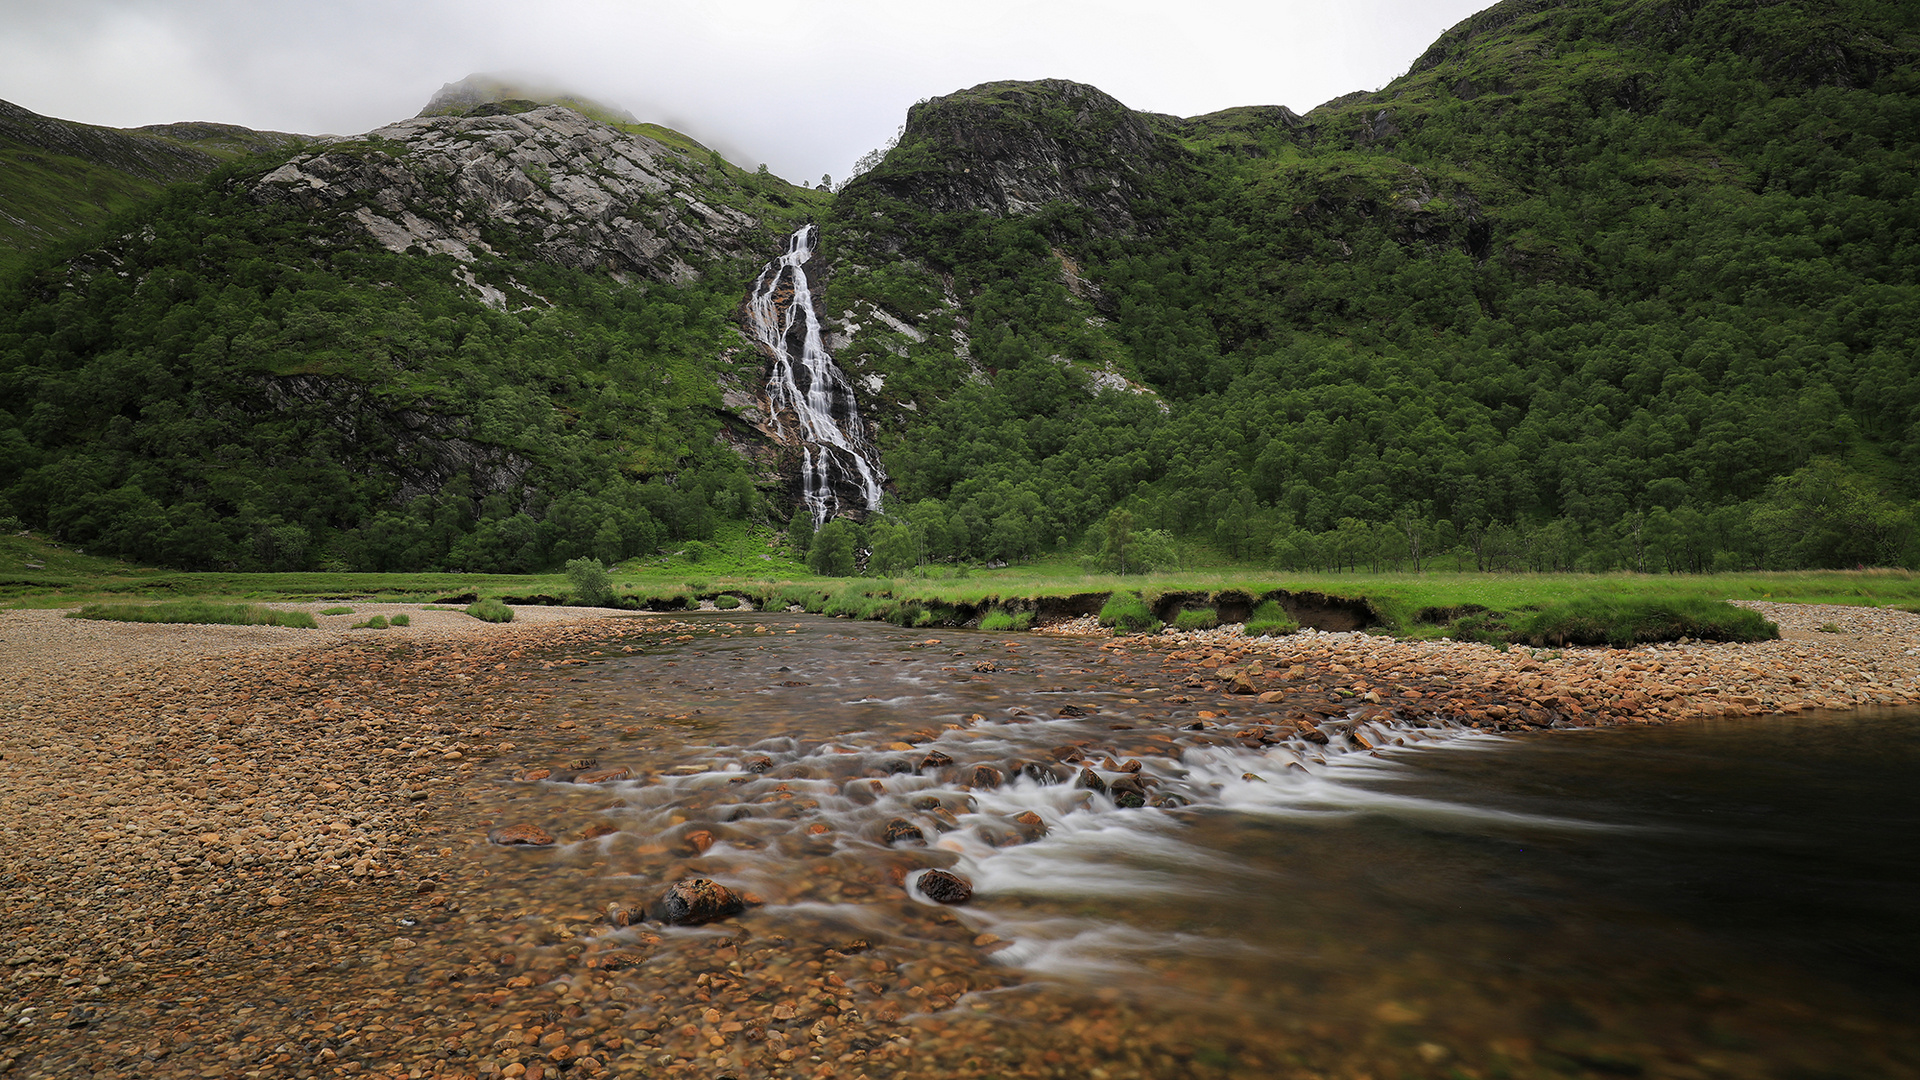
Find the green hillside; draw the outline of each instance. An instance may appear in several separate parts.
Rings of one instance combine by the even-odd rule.
[[[152,198],[169,184],[203,177],[224,161],[265,150],[290,149],[300,142],[299,137],[218,124],[175,124],[126,131],[67,122],[35,114],[10,103],[0,102],[0,169],[7,180],[0,187],[0,274],[25,262],[31,254],[97,226],[110,217]]]
[[[1170,565],[1195,548],[1293,570],[1419,569],[1435,560],[1485,569],[1690,571],[1920,564],[1913,510],[1920,493],[1920,17],[1908,5],[1851,0],[1755,5],[1745,0],[1508,0],[1454,28],[1380,93],[1349,95],[1303,116],[1269,106],[1185,119],[1138,113],[1093,88],[1060,81],[991,84],[918,104],[885,161],[831,197],[731,166],[695,143],[584,102],[584,121],[530,99],[448,100],[441,115],[293,159],[253,160],[139,206],[99,233],[87,255],[32,263],[0,302],[0,512],[98,551],[199,569],[508,570],[641,555],[737,521],[784,525],[794,513],[794,452],[770,441],[756,402],[763,366],[739,326],[755,272],[800,221],[823,226],[812,277],[840,364],[857,380],[890,477],[888,514],[858,539],[831,525],[834,551],[870,547],[877,567],[1076,552],[1095,565]],[[544,166],[499,140],[538,121],[560,146],[632,139],[648,184],[586,159]]]
[[[934,313],[924,345],[879,337],[844,354],[899,387],[915,411],[892,414],[888,462],[904,505],[927,501],[951,552],[1016,559],[1084,536],[1110,512],[1247,558],[1306,568],[1418,563],[1423,552],[1466,546],[1482,567],[1688,569],[1913,561],[1910,501],[1920,493],[1920,287],[1915,14],[1893,4],[1834,2],[1753,11],[1748,4],[1503,3],[1454,30],[1391,86],[1296,117],[1282,109],[1241,110],[1189,120],[1149,117],[1157,143],[1114,164],[1111,183],[1139,185],[1132,228],[1068,190],[1101,162],[1062,151],[1061,198],[1035,213],[928,212],[929,175],[969,147],[1082,141],[1107,122],[1058,88],[1051,101],[1010,108],[999,84],[917,106],[898,148],[836,203],[846,262],[873,266],[879,250],[901,253],[886,269],[843,276],[839,294]],[[989,381],[970,381],[943,327],[960,322]],[[1158,394],[1090,392],[1092,374],[1111,369]],[[944,312],[920,299],[949,276],[964,310]]]

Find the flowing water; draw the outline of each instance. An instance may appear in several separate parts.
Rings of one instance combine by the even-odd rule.
[[[839,509],[879,510],[884,476],[867,438],[852,385],[824,347],[804,264],[811,258],[818,228],[808,223],[790,236],[785,252],[761,271],[748,300],[748,319],[755,336],[772,358],[768,386],[776,437],[799,445],[802,455],[802,496],[818,526]],[[842,506],[842,493],[858,494],[860,506]],[[787,427],[786,417],[797,427]]]
[[[681,620],[570,658],[556,712],[518,750],[519,764],[560,770],[537,782],[500,778],[469,794],[488,821],[539,823],[567,842],[550,851],[482,849],[494,902],[596,918],[603,905],[652,896],[679,876],[709,876],[754,897],[746,915],[698,929],[583,928],[591,952],[650,942],[661,965],[725,936],[777,943],[780,955],[859,959],[873,979],[829,991],[842,1018],[879,1018],[912,1034],[921,1069],[992,1049],[978,1075],[1465,1077],[1920,1077],[1917,830],[1920,717],[1911,712],[1778,718],[1497,738],[1460,730],[1332,723],[1261,746],[1222,735],[1262,718],[1259,706],[1190,700],[1160,682],[1153,654],[1085,640],[922,631],[801,616],[720,616]],[[931,868],[970,880],[971,902],[943,908],[918,887]],[[587,760],[634,774],[609,784],[566,781]],[[735,1075],[788,1075],[759,1068],[745,1045]]]

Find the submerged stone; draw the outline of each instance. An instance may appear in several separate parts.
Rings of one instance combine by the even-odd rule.
[[[739,914],[747,906],[740,895],[710,879],[690,878],[681,880],[670,887],[654,905],[653,916],[660,921],[673,925],[696,925]]]

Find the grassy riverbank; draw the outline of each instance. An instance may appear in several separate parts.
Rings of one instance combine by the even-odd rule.
[[[1283,591],[1306,605],[1348,612],[1355,624],[1409,637],[1460,636],[1484,640],[1579,641],[1595,636],[1633,640],[1632,624],[1667,625],[1667,635],[1746,639],[1743,632],[1713,630],[1711,618],[1674,624],[1675,611],[1702,612],[1701,603],[1746,600],[1920,608],[1920,575],[1903,571],[1835,571],[1701,575],[1409,573],[1297,574],[1239,565],[1143,576],[1090,573],[1067,560],[994,569],[939,566],[902,578],[820,578],[787,560],[716,550],[695,563],[677,555],[634,561],[612,569],[612,607],[673,611],[732,596],[760,608],[798,606],[814,612],[919,625],[969,624],[998,613],[1046,618],[1096,614],[1113,592],[1133,592],[1162,621],[1217,608],[1223,621],[1243,620],[1262,599]],[[582,602],[564,572],[533,575],[310,573],[185,573],[98,559],[34,536],[0,537],[0,603],[14,607],[70,607],[88,603],[144,601],[375,601],[461,604],[492,598],[513,606]],[[1578,622],[1586,638],[1565,628]]]

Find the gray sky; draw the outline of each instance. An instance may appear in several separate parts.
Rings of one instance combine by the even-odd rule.
[[[1240,105],[1282,104],[1301,112],[1345,92],[1376,89],[1400,74],[1439,34],[1492,0],[1191,0],[1177,9],[1161,0],[975,0],[934,4],[916,0],[535,0],[0,0],[0,98],[48,116],[119,127],[197,119],[301,133],[357,134],[416,113],[441,85],[480,71],[531,74],[684,131],[748,168],[761,163],[793,182],[844,175],[857,157],[892,135],[912,103],[988,81],[1058,77],[1094,84],[1133,108],[1189,116]]]

